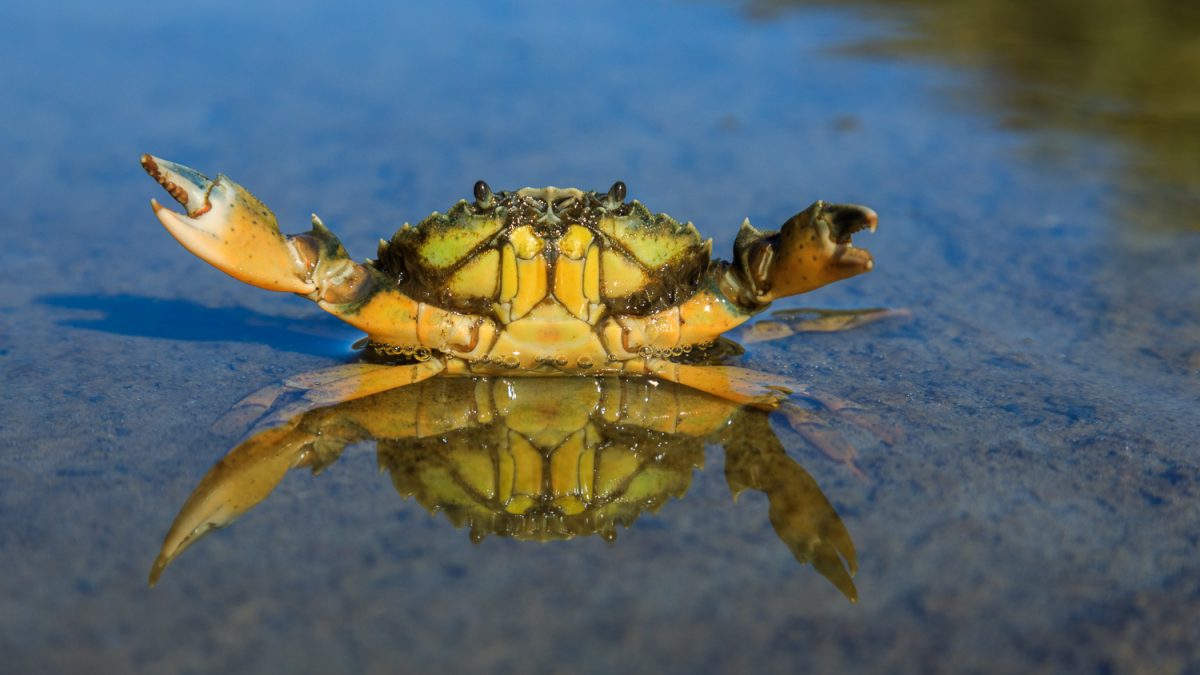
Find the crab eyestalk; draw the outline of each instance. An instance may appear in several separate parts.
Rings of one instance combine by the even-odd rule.
[[[214,181],[193,169],[146,154],[141,157],[142,167],[185,209],[185,213],[174,212],[151,199],[151,205],[162,224],[186,249],[226,273],[244,282],[270,290],[309,294],[317,288],[310,279],[308,263],[280,231],[274,214],[247,190],[223,175]]]
[[[735,250],[738,264],[752,289],[757,303],[765,304],[782,297],[803,293],[872,270],[874,260],[868,251],[854,247],[851,242],[852,234],[865,229],[875,232],[878,220],[876,213],[869,208],[855,205],[829,204],[819,201],[786,222],[778,232],[760,232],[745,221],[735,243]]]

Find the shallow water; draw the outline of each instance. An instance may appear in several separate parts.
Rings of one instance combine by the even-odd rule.
[[[1119,35],[1042,32],[981,2],[953,14],[933,2],[883,10],[866,1],[847,9],[638,2],[600,10],[480,2],[455,15],[438,9],[192,4],[146,11],[132,4],[12,5],[0,31],[5,77],[0,153],[7,161],[0,303],[0,565],[0,652],[13,672],[474,671],[751,670],[1180,672],[1200,668],[1200,569],[1196,403],[1200,394],[1200,241],[1195,104],[1178,89],[1112,76],[1102,48],[1061,50],[1061,40],[1120,45],[1125,60],[1181,68],[1200,43],[1191,15],[1168,3],[1149,3],[1155,14],[1095,25],[1172,26],[1167,48],[1131,28]],[[724,256],[743,217],[771,228],[816,199],[868,203],[882,215],[879,231],[860,240],[876,257],[876,270],[779,306],[910,308],[912,319],[749,346],[739,364],[801,378],[817,393],[852,400],[904,432],[890,446],[859,425],[828,420],[859,451],[852,463],[819,453],[778,414],[772,431],[836,510],[857,551],[856,604],[779,542],[763,495],[750,490],[732,503],[721,448],[710,445],[684,496],[642,515],[610,543],[597,536],[541,543],[491,536],[481,542],[396,492],[370,443],[355,444],[319,476],[293,470],[259,507],[181,555],[151,590],[145,579],[174,516],[202,477],[240,438],[215,424],[244,396],[292,375],[349,361],[357,334],[304,301],[242,286],[184,253],[154,220],[145,202],[162,194],[135,163],[144,151],[231,176],[252,189],[296,232],[315,209],[358,258],[374,253],[377,238],[466,196],[479,177],[496,187],[555,184],[603,189],[619,178],[650,208],[694,221]]]

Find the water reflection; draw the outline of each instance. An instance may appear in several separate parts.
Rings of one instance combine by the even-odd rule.
[[[787,455],[763,411],[739,406],[694,390],[665,382],[611,378],[438,378],[330,407],[270,418],[210,470],[181,509],[165,539],[149,579],[153,586],[171,561],[213,529],[227,526],[267,497],[290,469],[307,468],[316,473],[336,462],[348,444],[374,440],[380,467],[387,470],[399,495],[415,499],[425,510],[443,512],[455,527],[467,528],[476,543],[489,535],[541,541],[598,535],[612,541],[619,525],[629,527],[643,512],[656,510],[671,498],[681,498],[689,488],[693,471],[703,465],[705,444],[724,446],[726,482],[734,496],[748,489],[764,492],[769,502],[769,519],[777,535],[801,563],[809,563],[853,602],[857,600],[855,548],[845,526],[811,475]],[[788,402],[784,416],[795,430],[828,449],[840,446],[818,414]]]
[[[933,59],[982,71],[986,83],[959,91],[964,101],[999,114],[1006,127],[1057,132],[1081,132],[1121,140],[1134,151],[1121,182],[1126,190],[1150,189],[1158,180],[1191,189],[1157,194],[1162,217],[1137,219],[1137,224],[1200,228],[1200,210],[1194,186],[1200,185],[1200,87],[1196,87],[1196,73],[1200,72],[1200,4],[1178,0],[1105,0],[1084,5],[1068,0],[1050,0],[1035,3],[1000,0],[858,0],[857,4],[870,7],[873,15],[893,15],[906,29],[855,48],[858,52]],[[748,7],[752,15],[771,16],[789,8],[819,4],[809,0],[753,0]],[[1046,137],[1041,153],[1051,160],[1064,150]]]

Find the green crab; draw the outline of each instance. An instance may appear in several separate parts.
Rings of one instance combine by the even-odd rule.
[[[444,214],[435,212],[415,226],[403,225],[389,241],[381,241],[376,259],[356,263],[315,214],[309,232],[284,237],[271,211],[245,189],[223,175],[213,180],[187,167],[144,154],[141,165],[186,211],[179,214],[151,200],[158,219],[185,248],[233,277],[262,288],[299,294],[367,334],[367,349],[376,362],[346,368],[313,382],[311,401],[320,404],[349,400],[421,381],[439,374],[475,376],[644,376],[678,383],[742,404],[774,409],[798,386],[786,378],[718,363],[728,350],[721,336],[766,308],[774,299],[799,294],[873,269],[872,256],[850,242],[856,232],[876,229],[877,215],[867,207],[816,202],[773,231],[760,231],[745,221],[737,235],[731,262],[711,259],[711,240],[702,239],[695,227],[626,200],[626,185],[618,181],[606,193],[551,187],[494,192],[482,180],[475,185],[473,201],[462,200]],[[801,330],[844,328],[887,315],[882,311],[817,317],[789,327],[762,326],[760,338]]]

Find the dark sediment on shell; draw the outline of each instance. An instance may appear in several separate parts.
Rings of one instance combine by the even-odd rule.
[[[414,299],[447,309],[474,314],[486,314],[491,311],[495,296],[451,294],[446,290],[451,276],[463,265],[501,244],[513,229],[529,226],[542,238],[552,240],[562,235],[568,225],[577,224],[589,229],[609,248],[622,250],[621,242],[612,240],[599,231],[599,223],[604,217],[628,218],[669,236],[691,236],[697,242],[689,251],[657,269],[646,270],[653,280],[643,288],[624,296],[603,298],[611,314],[646,315],[678,305],[694,295],[710,262],[709,248],[690,225],[680,224],[664,214],[653,215],[637,201],[614,203],[612,193],[585,192],[580,196],[564,194],[551,201],[517,191],[487,194],[483,204],[462,201],[445,214],[433,214],[414,227],[406,227],[397,231],[390,242],[380,245],[377,260],[367,262],[395,281],[400,290]],[[445,267],[436,267],[425,263],[417,252],[429,233],[452,228],[469,218],[486,218],[490,216],[502,221],[502,226],[495,236],[482,242],[456,263]],[[556,247],[546,246],[547,263],[553,264]]]

